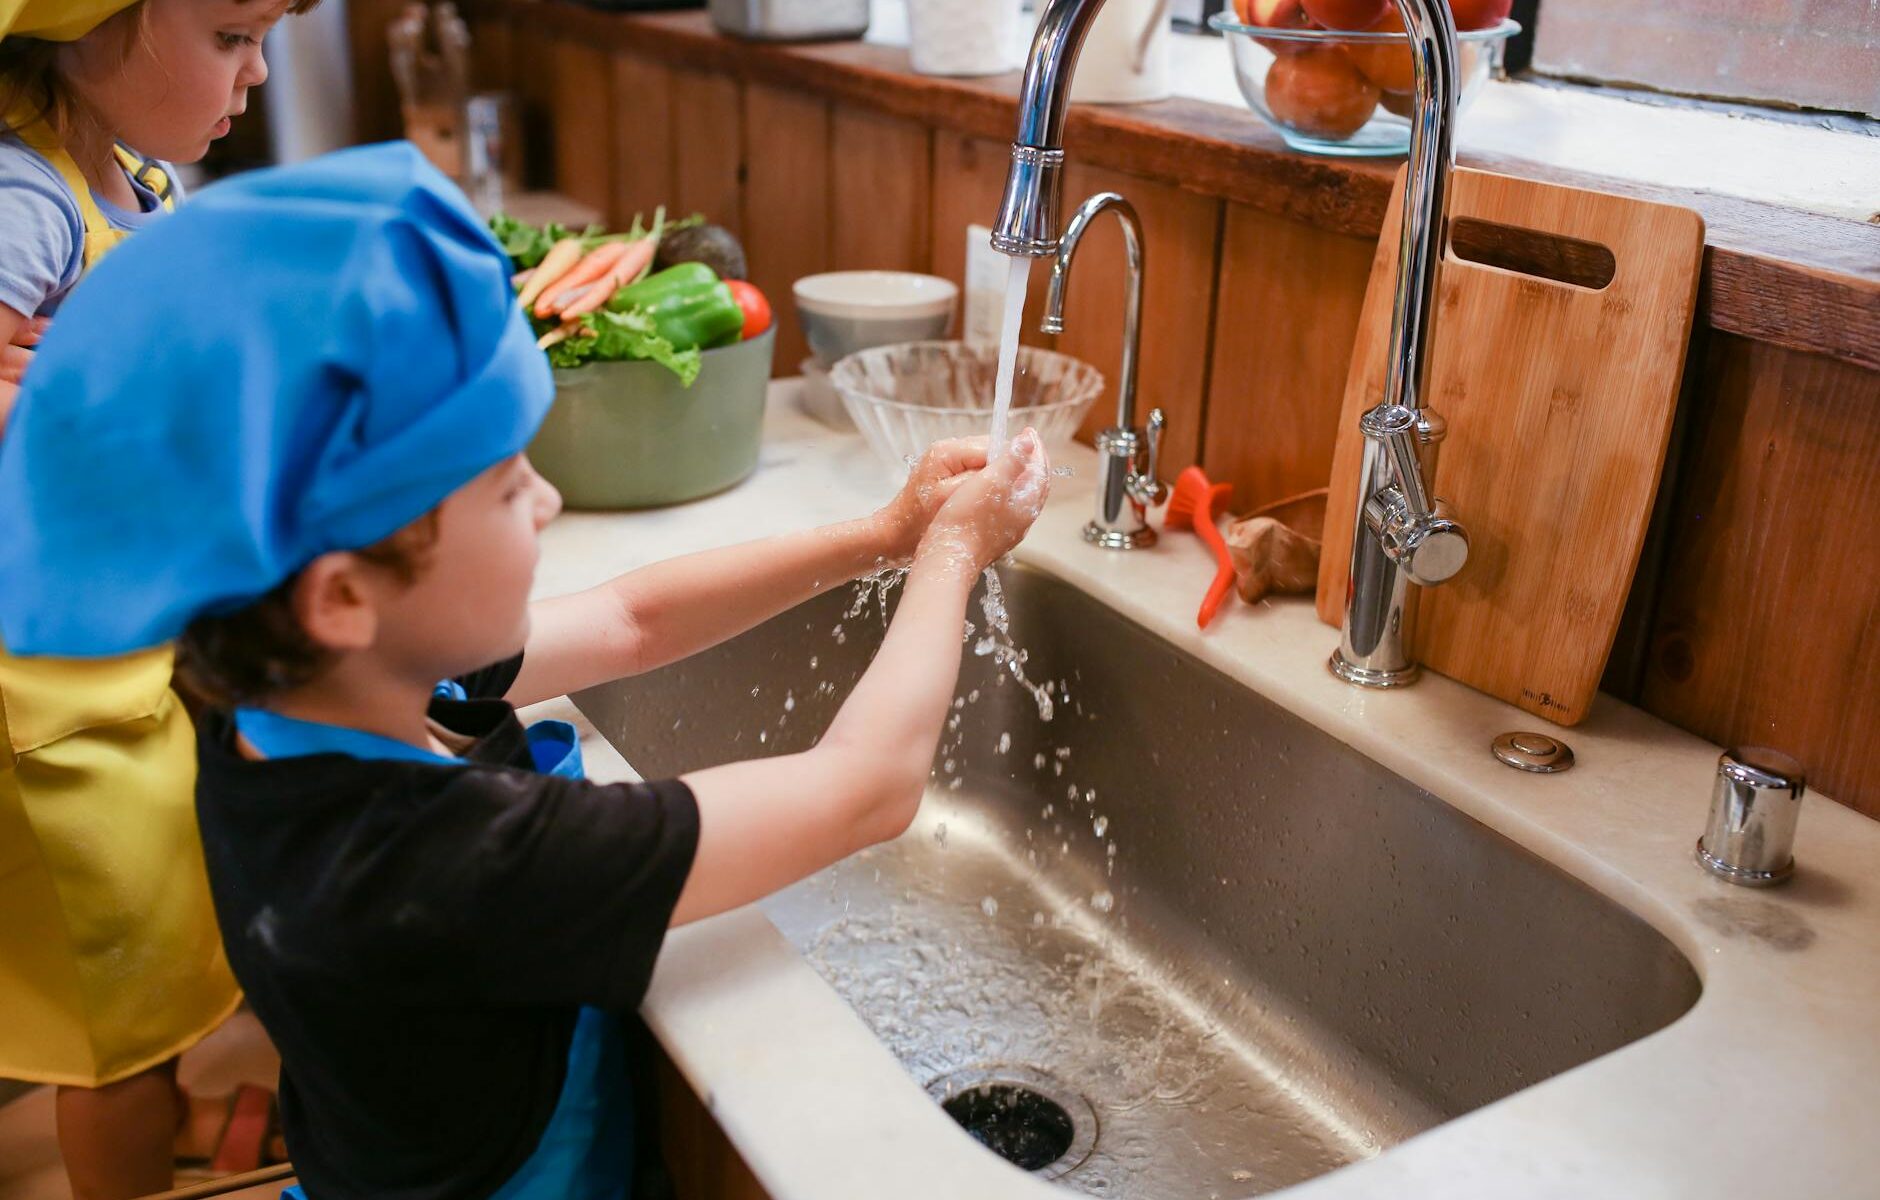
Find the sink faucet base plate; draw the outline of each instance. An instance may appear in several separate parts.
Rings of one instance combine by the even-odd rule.
[[[1328,667],[1334,675],[1348,683],[1369,688],[1384,689],[1405,686],[1415,682],[1420,674],[1421,667],[1414,662],[1402,668],[1391,670],[1383,670],[1364,667],[1354,663],[1344,657],[1341,651],[1335,650],[1328,661]]]
[[[1158,539],[1154,529],[1146,526],[1130,531],[1106,526],[1094,520],[1083,526],[1084,541],[1106,549],[1126,550],[1146,548],[1154,545]]]

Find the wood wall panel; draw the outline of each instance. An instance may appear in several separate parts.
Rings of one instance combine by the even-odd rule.
[[[1880,762],[1871,745],[1880,723],[1880,542],[1870,524],[1880,508],[1880,375],[1816,356],[1715,333],[1708,341],[1706,396],[1691,414],[1643,691],[1643,707],[1714,742],[1773,745],[1803,761],[1813,787],[1872,816],[1880,817]]]
[[[889,269],[925,271],[932,261],[931,182],[931,133],[924,124],[839,106],[831,121],[831,151],[833,170],[830,261],[833,269]]]
[[[613,139],[608,165],[612,178],[614,220],[630,222],[634,214],[643,213],[650,219],[657,206],[666,205],[670,213],[674,204],[674,160],[671,115],[672,74],[664,65],[636,55],[616,54],[611,62],[611,97],[615,116],[612,129]]]
[[[674,69],[671,73],[670,127],[673,164],[672,193],[667,210],[679,216],[700,212],[708,219],[741,235],[743,228],[743,108],[740,83],[731,77],[686,69]]]
[[[1215,481],[1234,483],[1233,509],[1243,513],[1268,502],[1325,485],[1329,478],[1338,417],[1376,242],[1328,232],[1234,204],[1227,204],[1202,460]]]
[[[610,153],[614,146],[617,105],[596,102],[597,98],[610,96],[612,73],[610,58],[604,51],[569,40],[555,42],[552,53],[554,69],[550,86],[555,190],[604,214],[608,222],[616,219]]]
[[[1064,220],[1088,197],[1103,190],[1121,193],[1136,208],[1144,230],[1144,295],[1136,420],[1141,427],[1151,407],[1162,406],[1168,419],[1160,474],[1166,479],[1199,460],[1207,384],[1222,210],[1221,202],[1160,183],[1104,169],[1072,164],[1065,173]],[[1123,237],[1118,219],[1106,213],[1085,234],[1075,255],[1065,307],[1065,332],[1058,336],[1058,349],[1092,363],[1104,372],[1109,388],[1085,420],[1081,434],[1087,439],[1113,425],[1123,332],[1126,278]]]
[[[828,269],[831,259],[830,217],[831,205],[830,105],[807,93],[753,83],[744,90],[744,129],[751,131],[746,140],[746,195],[743,236],[752,280],[769,298],[779,331],[772,372],[779,376],[796,375],[808,351],[791,297],[793,280]]]

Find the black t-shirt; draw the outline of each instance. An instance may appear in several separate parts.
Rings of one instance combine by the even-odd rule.
[[[624,1012],[637,1008],[696,849],[699,814],[689,789],[680,781],[602,785],[533,773],[522,726],[502,696],[520,669],[519,657],[460,680],[471,699],[433,701],[430,717],[449,731],[474,738],[467,765],[357,759],[334,753],[252,762],[236,752],[232,720],[213,713],[199,727],[198,813],[216,911],[233,971],[282,1055],[281,1110],[290,1155],[310,1199],[434,1200],[487,1197],[530,1156],[556,1105],[577,1010],[583,1005]]]

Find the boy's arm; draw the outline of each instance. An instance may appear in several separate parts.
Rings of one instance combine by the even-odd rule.
[[[696,856],[671,920],[681,924],[749,903],[859,850],[905,831],[918,808],[957,679],[961,654],[961,630],[968,598],[981,569],[1016,544],[1040,510],[1048,484],[1047,464],[1033,434],[959,489],[924,538],[895,616],[876,656],[816,747],[806,753],[727,764],[683,776],[697,800],[700,828]]]
[[[586,591],[538,602],[531,607],[532,625],[521,670],[505,698],[519,706],[666,665],[724,641],[793,606],[878,567],[907,560],[931,518],[969,472],[985,464],[983,439],[937,444],[922,461],[904,489],[887,507],[867,518],[683,556],[630,572]]]
[[[886,556],[887,543],[873,517],[697,553],[649,565],[582,592],[540,601],[531,606],[532,625],[521,670],[505,697],[519,706],[653,669],[715,645],[791,607],[874,568]]]
[[[951,701],[961,658],[960,629],[975,576],[971,570],[936,571],[917,568],[909,576],[899,608],[877,656],[816,747],[804,753],[732,763],[684,775],[698,803],[700,828],[696,857],[672,916],[673,926],[686,923],[759,899],[860,849],[898,835],[911,823],[930,772],[935,747]]]

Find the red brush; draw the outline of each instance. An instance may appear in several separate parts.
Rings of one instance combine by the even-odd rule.
[[[1205,629],[1234,585],[1235,573],[1227,547],[1215,523],[1215,512],[1232,494],[1233,484],[1213,484],[1199,466],[1190,466],[1177,475],[1164,515],[1164,530],[1193,529],[1215,555],[1217,571],[1197,614],[1197,626]]]

